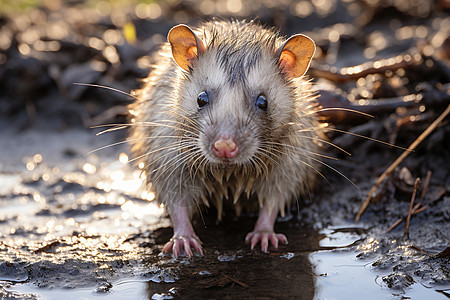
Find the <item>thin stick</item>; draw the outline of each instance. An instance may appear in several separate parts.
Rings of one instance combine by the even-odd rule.
[[[228,275],[224,275],[224,277],[232,281],[245,288],[249,288],[249,285],[246,284]]]
[[[429,206],[428,205],[424,205],[426,206],[423,206],[415,210],[415,212],[413,209],[413,214],[411,215],[414,215],[426,210],[426,208],[427,210]]]
[[[426,210],[429,206],[427,205],[423,206],[422,207],[420,203],[417,203],[414,207],[412,211],[412,215],[415,215]],[[402,222],[404,218],[399,218],[396,222],[387,229],[386,232],[387,233],[391,231],[395,228]]]
[[[420,203],[422,202],[426,194],[428,186],[429,186],[429,184],[432,172],[429,170],[428,169],[424,183],[424,187],[423,188],[420,199]]]
[[[403,218],[399,218],[396,222],[387,229],[386,232],[387,233],[391,231],[400,224],[403,220]]]
[[[415,204],[412,211],[412,212],[414,216],[415,211],[419,209],[421,206],[420,200],[419,202]]]
[[[422,202],[426,194],[427,190],[430,180],[432,172],[428,169],[426,176],[423,189],[421,195],[419,202],[415,204],[412,210],[412,215],[415,215],[427,209],[429,205],[422,206]],[[390,232],[391,231],[395,228],[402,222],[404,218],[399,218],[396,222],[391,225],[386,231],[386,233]]]
[[[360,218],[369,204],[372,197],[378,187],[384,180],[416,147],[430,134],[431,134],[450,112],[450,104],[446,109],[426,130],[408,147],[407,151],[403,152],[383,173],[377,180],[375,184],[371,189],[367,197],[361,206],[355,217],[354,221],[357,222]]]
[[[409,238],[409,228],[412,210],[416,193],[419,187],[421,182],[420,178],[417,178],[415,182],[414,189],[412,195],[408,213],[406,221],[406,223],[404,237]]]

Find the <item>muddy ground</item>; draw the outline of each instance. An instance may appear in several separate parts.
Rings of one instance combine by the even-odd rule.
[[[178,1],[124,4],[119,1],[47,1],[18,10],[17,2],[5,3],[0,17],[0,296],[6,299],[86,299],[102,296],[117,299],[225,298],[290,299],[344,299],[353,298],[444,299],[450,297],[449,265],[450,227],[450,129],[448,116],[433,131],[396,169],[382,184],[359,221],[355,223],[354,218],[378,176],[407,148],[450,105],[450,22],[448,1],[342,1],[261,2],[221,1]],[[262,23],[278,27],[286,35],[301,32],[315,39],[318,50],[308,75],[314,78],[322,106],[347,108],[371,114],[373,118],[335,110],[322,113],[330,125],[328,135],[332,143],[349,152],[351,157],[332,145],[324,145],[323,152],[338,159],[324,159],[323,177],[287,218],[277,220],[276,230],[286,234],[291,243],[267,254],[250,250],[243,240],[256,219],[255,215],[236,217],[228,211],[220,224],[216,224],[214,210],[204,210],[195,219],[196,231],[204,243],[205,257],[175,259],[159,255],[162,246],[171,236],[170,222],[153,200],[155,196],[143,189],[139,169],[133,165],[126,143],[99,149],[125,140],[126,131],[95,135],[104,128],[92,128],[97,125],[125,122],[126,108],[132,98],[118,92],[73,84],[77,82],[103,85],[127,92],[138,87],[154,61],[151,54],[164,39],[170,27],[179,23],[195,24],[212,16],[248,18],[258,17]],[[422,180],[415,202],[420,204],[411,218],[409,234],[405,235],[405,222],[416,177]],[[341,130],[390,143],[396,147],[341,132]],[[398,219],[404,219],[398,226],[387,232]]]

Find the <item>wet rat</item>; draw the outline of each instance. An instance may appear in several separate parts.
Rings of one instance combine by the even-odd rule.
[[[137,100],[130,108],[132,126],[129,140],[132,144],[132,150],[144,167],[148,189],[154,192],[158,201],[168,210],[173,226],[174,233],[172,239],[163,246],[163,253],[172,252],[176,258],[184,252],[190,258],[193,254],[192,247],[203,255],[201,241],[195,233],[191,221],[193,215],[200,205],[214,205],[218,212],[218,219],[222,216],[224,201],[231,201],[238,213],[244,208],[256,207],[260,212],[253,230],[245,237],[252,249],[259,243],[263,252],[267,252],[270,244],[277,249],[279,243],[287,243],[286,235],[274,233],[274,224],[278,214],[284,215],[285,209],[301,195],[307,193],[316,173],[318,145],[317,140],[319,124],[315,113],[314,94],[311,90],[310,82],[304,78],[315,50],[315,44],[308,36],[297,34],[285,39],[274,28],[267,28],[254,22],[217,20],[204,23],[194,30],[185,25],[174,26],[168,33],[168,43],[162,45],[156,56],[156,64],[140,90],[135,91]]]

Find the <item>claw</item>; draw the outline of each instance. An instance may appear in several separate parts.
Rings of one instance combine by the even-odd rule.
[[[268,253],[269,245],[271,244],[276,250],[281,242],[283,245],[288,243],[286,236],[283,234],[277,234],[273,232],[257,232],[255,231],[253,232],[248,233],[245,239],[246,243],[251,245],[251,249],[253,250],[258,243],[259,241],[261,244],[261,248],[262,252],[267,253]]]
[[[190,258],[194,255],[192,251],[191,246],[203,257],[203,250],[202,252],[201,242],[197,236],[173,236],[170,241],[165,244],[162,250],[162,253],[169,253],[171,250],[174,257],[177,258],[182,254],[183,250],[187,257]]]
[[[268,235],[267,233],[263,233],[261,239],[261,248],[262,252],[266,253],[268,252],[268,248],[269,244]]]
[[[192,257],[193,254],[191,249],[189,240],[185,239],[183,239],[185,254],[186,254],[188,258]]]
[[[281,242],[281,243],[286,245],[288,244],[288,240],[286,236],[283,234],[276,234],[276,236],[277,240]]]
[[[179,255],[181,251],[180,252],[179,245],[178,241],[175,241],[173,244],[172,252],[174,257],[177,258]]]
[[[279,248],[278,247],[278,243],[279,245],[278,239],[275,233],[273,233],[269,235],[269,239],[275,249]]]
[[[202,242],[197,238],[195,239],[190,240],[190,243],[194,248],[196,250],[200,253],[201,256],[203,256],[202,245],[201,247]]]
[[[164,246],[162,250],[162,254],[163,252],[164,254],[169,252],[172,249],[173,243],[174,242],[170,241],[168,242],[164,245]]]

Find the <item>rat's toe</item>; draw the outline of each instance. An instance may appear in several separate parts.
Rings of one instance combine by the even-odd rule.
[[[188,237],[182,236],[173,236],[170,241],[165,244],[161,252],[165,254],[172,251],[173,257],[177,258],[184,253],[189,258],[193,257],[193,252],[191,246],[201,255],[203,256],[203,250],[202,252],[201,242],[197,236],[192,236]]]
[[[285,244],[289,243],[288,242],[286,236],[283,234],[277,234],[273,232],[252,232],[248,233],[245,239],[246,243],[251,245],[250,246],[252,250],[253,250],[255,246],[259,243],[261,243],[261,248],[262,252],[267,253],[269,248],[270,243],[275,249],[276,249],[280,243]]]

